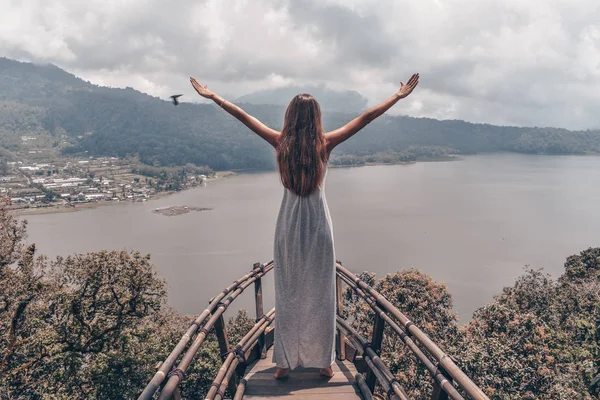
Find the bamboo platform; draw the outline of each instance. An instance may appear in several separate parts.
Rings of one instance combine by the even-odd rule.
[[[184,380],[186,371],[211,330],[215,332],[223,361],[206,395],[205,400],[223,400],[226,392],[232,394],[235,400],[279,399],[290,396],[297,400],[340,399],[361,399],[370,400],[380,397],[371,395],[379,387],[390,400],[409,400],[408,394],[379,355],[386,330],[399,337],[420,363],[432,381],[432,400],[489,400],[488,396],[460,369],[452,356],[447,354],[439,347],[414,323],[381,294],[347,269],[338,261],[336,265],[337,328],[336,341],[336,355],[348,361],[337,361],[333,366],[335,375],[331,378],[322,377],[317,369],[300,369],[293,371],[287,379],[279,381],[272,377],[276,369],[272,362],[272,351],[267,351],[265,359],[259,359],[265,350],[272,347],[274,338],[273,322],[277,316],[274,308],[265,314],[263,308],[262,277],[275,267],[272,260],[265,264],[255,263],[249,273],[236,280],[209,301],[209,305],[194,321],[165,360],[156,365],[157,371],[137,400],[152,400],[158,392],[160,400],[181,399],[179,384]],[[254,286],[256,314],[256,323],[236,345],[230,344],[223,314],[234,300],[250,285]],[[342,317],[345,290],[351,290],[375,312],[374,323],[369,340]]]
[[[289,377],[283,380],[274,380],[273,375],[276,369],[272,361],[272,348],[268,351],[266,359],[260,359],[252,366],[246,377],[246,389],[243,398],[251,400],[267,399],[276,400],[286,397],[298,400],[310,400],[329,399],[333,400],[350,399],[362,399],[354,378],[357,372],[355,366],[350,362],[336,360],[336,363],[332,366],[335,373],[334,377],[330,378],[322,377],[317,369],[303,369],[299,368],[291,372]]]

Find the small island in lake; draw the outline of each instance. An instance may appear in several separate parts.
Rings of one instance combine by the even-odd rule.
[[[171,206],[169,207],[165,207],[152,210],[153,213],[155,213],[167,216],[174,216],[178,215],[185,214],[192,211],[205,211],[212,210],[212,208],[193,207],[185,206]]]

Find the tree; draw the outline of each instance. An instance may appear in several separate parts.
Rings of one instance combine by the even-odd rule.
[[[157,362],[164,360],[183,334],[193,322],[194,317],[180,315],[166,307],[166,283],[157,275],[148,255],[125,251],[106,251],[62,257],[50,262],[43,255],[37,255],[35,245],[25,246],[26,224],[17,222],[6,210],[6,203],[1,203],[0,209],[0,399],[24,398],[77,399],[120,399],[137,397],[154,374]],[[207,392],[220,364],[220,356],[215,334],[211,332],[186,374],[186,380],[180,387],[185,398],[201,396]],[[255,324],[244,312],[235,317],[236,328],[229,322],[235,341],[241,333],[235,330]]]
[[[8,207],[10,204],[10,198],[6,197],[0,197],[0,277],[1,279],[4,268],[14,263],[20,256],[24,245],[23,241],[26,237],[26,228],[27,222],[24,220],[20,222],[15,219],[8,211]]]
[[[600,374],[600,248],[589,248],[576,255],[568,257],[565,263],[565,272],[558,280],[558,292],[557,301],[560,306],[560,326],[567,332],[568,342],[564,349],[565,359],[569,361],[560,372],[566,377],[562,380],[576,390],[587,390],[596,397],[600,397],[600,388],[597,383],[592,388],[592,382],[596,380]],[[574,378],[569,382],[570,377]]]
[[[472,321],[466,326],[464,340],[457,352],[461,366],[467,374],[472,377],[492,399],[501,399],[515,397],[526,399],[547,398],[569,398],[558,396],[556,390],[557,380],[554,371],[561,346],[560,341],[550,328],[547,320],[543,319],[541,315],[534,312],[534,308],[543,304],[546,297],[551,296],[554,290],[552,282],[538,272],[532,271],[515,286],[519,293],[507,293],[507,298],[499,298],[493,303],[476,310]],[[525,301],[522,307],[513,307],[513,302]],[[554,312],[543,310],[546,315]],[[528,292],[526,288],[532,288],[533,292]]]
[[[44,257],[35,257],[35,246],[31,245],[18,253],[17,268],[2,267],[0,283],[0,350],[0,393],[6,393],[9,398],[36,398],[49,388],[44,388],[49,382],[44,378],[53,372],[46,362],[55,351],[52,345],[56,333],[48,321],[48,310],[50,294],[53,289],[52,285],[44,281],[43,272],[46,266]]]
[[[148,338],[164,325],[165,317],[162,313],[165,297],[165,285],[152,269],[147,256],[123,251],[103,252],[60,258],[49,264],[43,256],[35,257],[35,245],[23,250],[17,268],[5,268],[2,283],[3,312],[0,316],[0,332],[6,343],[1,347],[5,349],[0,356],[0,386],[16,397],[56,396],[56,398],[132,398],[151,371],[152,348],[147,348]]]
[[[574,255],[567,258],[565,265],[565,272],[560,281],[563,283],[573,282],[571,283],[582,283],[588,281],[592,281],[600,279],[600,248],[591,248],[582,252],[578,255]]]
[[[9,173],[10,169],[6,160],[4,159],[0,159],[0,176],[5,175],[6,175]]]
[[[451,298],[444,285],[438,284],[417,270],[401,271],[376,282],[374,274],[365,272],[360,275],[362,280],[374,287],[403,312],[444,350],[455,358],[460,368],[494,400],[513,398],[526,399],[550,398],[563,399],[589,399],[600,396],[600,388],[594,384],[600,373],[600,248],[591,248],[568,258],[565,264],[565,272],[556,282],[541,270],[527,269],[514,285],[507,287],[489,304],[477,310],[469,323],[459,329],[456,324],[456,317],[451,310]],[[383,344],[382,357],[413,398],[427,398],[432,382],[427,373],[413,358],[394,333],[386,330]],[[346,316],[356,315],[353,325],[368,338],[372,335],[373,315],[370,308],[349,289],[345,292]]]
[[[505,288],[494,302],[476,311],[472,321],[464,327],[464,339],[457,351],[462,366],[488,394],[493,399],[502,399],[517,396],[526,399],[549,398],[574,398],[587,399],[600,394],[599,388],[590,386],[600,372],[600,282],[598,278],[600,249],[594,248],[569,257],[565,265],[565,272],[556,282],[540,270],[529,270],[515,282],[514,286]]]

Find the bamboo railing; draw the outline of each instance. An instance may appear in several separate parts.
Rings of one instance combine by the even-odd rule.
[[[255,287],[261,288],[260,279],[273,268],[273,262],[264,265],[255,263],[251,272],[236,280],[210,301],[209,305],[194,322],[183,336],[164,362],[161,363],[155,375],[138,398],[140,400],[151,399],[156,391],[162,387],[160,399],[169,399],[172,395],[179,396],[176,390],[192,360],[201,346],[210,330],[215,326],[220,348],[227,347],[226,340],[225,326],[222,315],[228,307],[250,284],[255,283]],[[196,332],[198,333],[177,366],[173,368],[174,364]],[[262,289],[256,289],[260,293],[261,307],[262,311]],[[168,378],[166,384],[163,383]]]
[[[372,308],[376,315],[372,341],[368,346],[377,351],[381,348],[385,323],[388,323],[393,331],[398,334],[401,339],[426,368],[434,380],[433,400],[449,398],[458,400],[463,398],[453,385],[453,381],[472,399],[488,399],[484,392],[461,370],[450,357],[446,354],[424,333],[406,316],[402,313],[383,296],[345,268],[338,262],[336,266],[338,282],[338,286],[342,286],[340,280],[347,284],[352,289]],[[374,386],[374,381],[369,374],[367,378],[367,383],[372,392]],[[429,358],[416,344],[420,345],[430,354]]]
[[[366,400],[379,397],[373,395],[377,382],[391,400],[408,400],[409,396],[401,384],[393,375],[380,357],[386,323],[402,341],[429,373],[433,381],[432,400],[465,400],[459,389],[471,400],[490,400],[483,392],[456,364],[449,355],[445,354],[430,338],[383,296],[345,268],[338,260],[336,264],[337,329],[336,342],[337,359],[342,360],[348,358],[357,366],[356,384]],[[275,317],[275,308],[264,315],[262,295],[262,277],[275,267],[272,261],[266,264],[254,263],[252,271],[235,281],[209,302],[209,306],[200,314],[165,360],[157,366],[157,372],[137,400],[148,400],[157,395],[160,400],[181,398],[178,388],[195,356],[211,329],[215,330],[223,362],[205,398],[223,400],[227,389],[238,400],[243,398],[247,382],[243,377],[247,366],[259,358],[265,358],[267,348],[273,340],[273,329],[269,329]],[[254,284],[256,324],[234,347],[230,346],[223,315],[231,303],[251,284]],[[368,304],[375,314],[375,318],[371,341],[366,339],[342,318],[344,285],[346,285]]]

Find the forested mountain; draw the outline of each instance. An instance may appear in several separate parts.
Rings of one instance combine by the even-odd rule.
[[[19,150],[22,135],[41,135],[53,147],[65,146],[62,151],[68,153],[86,152],[91,155],[138,156],[143,162],[158,166],[184,165],[190,163],[209,166],[214,169],[272,169],[274,164],[272,150],[258,137],[214,105],[185,103],[175,107],[168,101],[147,95],[131,88],[121,89],[101,87],[82,80],[52,65],[37,65],[0,58],[0,146],[12,151]],[[333,163],[358,164],[371,161],[389,162],[442,156],[449,153],[465,154],[502,151],[547,154],[580,154],[600,152],[600,131],[570,131],[552,128],[518,128],[419,118],[383,116],[336,150]],[[284,105],[241,104],[247,111],[274,128],[281,128]],[[325,101],[325,129],[332,129],[352,119],[357,113],[328,112]],[[356,94],[349,97],[349,102],[363,98]]]

